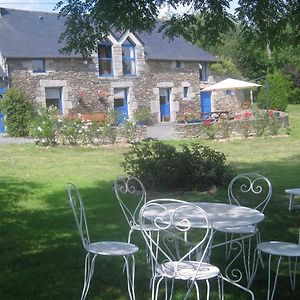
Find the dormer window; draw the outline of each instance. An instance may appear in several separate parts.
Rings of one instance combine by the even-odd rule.
[[[98,56],[99,72],[99,76],[113,76],[112,65],[112,49],[111,44],[107,41],[106,40],[98,44]]]
[[[133,43],[128,39],[126,39],[123,44],[122,47],[122,53],[123,71],[123,75],[136,75],[136,70],[135,51],[135,47]]]
[[[45,63],[45,59],[33,59],[32,62],[32,72],[35,73],[44,73],[46,72]]]

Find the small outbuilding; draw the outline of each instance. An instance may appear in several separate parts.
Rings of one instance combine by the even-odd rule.
[[[230,78],[228,78],[217,83],[205,88],[200,91],[205,94],[210,93],[211,109],[213,111],[224,111],[237,112],[246,109],[251,108],[253,101],[253,96],[252,91],[257,88],[261,86],[261,85],[251,82],[244,81]]]

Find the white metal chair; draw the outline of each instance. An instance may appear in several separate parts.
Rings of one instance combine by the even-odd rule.
[[[294,243],[284,242],[280,241],[276,241],[262,242],[257,245],[258,257],[260,257],[261,253],[265,253],[269,255],[268,264],[268,290],[267,299],[272,300],[274,296],[279,271],[281,262],[283,257],[287,257],[289,264],[289,274],[292,291],[295,289],[297,260],[300,255],[300,229],[299,231],[298,244]],[[274,278],[273,287],[271,287],[271,268],[272,256],[277,256],[278,258],[275,277]],[[294,266],[292,269],[292,259],[294,259]],[[255,266],[257,267],[258,262]]]
[[[250,207],[263,212],[271,199],[272,191],[272,186],[269,180],[265,176],[255,173],[248,173],[239,175],[232,179],[228,187],[228,197],[230,204],[235,205]],[[229,242],[235,240],[240,241],[239,245],[242,247],[246,276],[249,288],[253,278],[252,274],[253,274],[255,266],[255,257],[251,260],[251,237],[255,235],[257,245],[260,241],[260,234],[256,225],[253,225],[241,227],[234,227],[234,223],[232,227],[221,228],[217,228],[218,231],[225,233],[227,243],[226,244],[226,257],[228,260],[234,244]],[[244,240],[243,237],[248,238],[248,248],[246,253]],[[234,240],[234,234],[240,235],[240,238]],[[229,241],[228,234],[231,236]]]
[[[160,199],[147,202],[141,209],[139,218],[143,236],[145,240],[151,255],[155,263],[154,274],[152,281],[152,300],[157,299],[161,281],[165,279],[165,299],[172,298],[174,283],[175,280],[183,280],[188,282],[188,289],[184,298],[187,299],[191,292],[194,286],[196,290],[197,299],[200,299],[200,293],[198,281],[206,281],[206,298],[209,299],[210,289],[209,279],[218,278],[219,298],[223,298],[223,278],[218,267],[206,262],[205,259],[212,236],[212,228],[206,214],[201,208],[189,203],[180,200]],[[155,240],[148,230],[149,226],[156,227],[160,234],[160,240]],[[167,203],[176,203],[180,205],[173,211],[169,211]],[[159,210],[159,215],[153,217],[149,217],[149,212]],[[172,281],[171,285],[170,294],[168,292],[168,279]],[[193,211],[193,216],[191,220],[188,211]],[[220,278],[222,282],[220,286]]]
[[[145,188],[142,182],[137,178],[133,176],[129,175],[121,175],[116,178],[114,182],[114,190],[119,203],[127,222],[129,226],[128,242],[130,242],[133,231],[140,231],[140,228],[138,218],[139,212],[141,207],[145,204],[147,199],[146,192]]]
[[[84,206],[81,196],[74,184],[68,183],[66,187],[69,198],[69,203],[73,211],[76,223],[84,248],[87,252],[85,259],[84,285],[82,291],[81,300],[85,299],[88,293],[90,283],[94,270],[95,259],[98,255],[107,256],[122,256],[125,262],[127,278],[127,284],[129,296],[131,300],[135,300],[134,282],[135,276],[135,264],[134,253],[138,251],[138,247],[132,244],[115,241],[104,241],[91,243],[90,240],[87,223]],[[130,271],[129,258],[132,257],[132,268]]]

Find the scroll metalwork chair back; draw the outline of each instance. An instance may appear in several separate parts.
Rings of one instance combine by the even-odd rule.
[[[218,278],[219,298],[223,292],[220,283],[221,274],[217,267],[204,261],[212,238],[212,227],[205,212],[199,207],[187,202],[173,199],[160,199],[147,202],[141,209],[139,218],[143,236],[150,252],[155,263],[154,277],[152,279],[152,300],[157,299],[161,282],[165,279],[165,299],[171,299],[173,294],[174,284],[175,280],[183,280],[188,282],[188,288],[184,299],[188,298],[195,289],[198,300],[200,296],[198,282],[204,280],[206,283],[207,300],[209,298],[210,290],[209,278]],[[156,227],[159,232],[160,237],[157,241],[147,229],[149,226]],[[168,279],[171,280],[171,288],[168,287]]]
[[[66,187],[69,198],[69,203],[74,215],[76,224],[77,226],[84,249],[88,250],[87,249],[89,244],[90,244],[90,240],[87,223],[84,206],[81,196],[74,184],[70,183],[68,183]]]
[[[272,186],[269,180],[265,176],[255,173],[244,173],[246,174],[241,174],[232,179],[228,187],[228,197],[230,204],[235,205],[250,207],[263,212],[267,206],[272,196]],[[253,279],[253,273],[254,271],[256,258],[254,254],[254,250],[256,246],[261,240],[259,231],[255,225],[235,227],[233,223],[233,227],[222,228],[218,228],[218,230],[225,233],[226,243],[226,256],[228,260],[230,258],[232,248],[240,247],[243,254],[243,258],[245,270],[246,279],[248,283],[248,287],[250,286]],[[255,246],[251,247],[251,237],[255,235]],[[246,251],[244,238],[248,238],[248,245]],[[234,238],[235,233],[239,235],[239,238]],[[234,243],[230,243],[230,241],[235,241]]]
[[[135,300],[134,284],[135,266],[134,253],[138,251],[138,247],[132,244],[115,241],[104,241],[91,243],[89,235],[84,205],[80,194],[74,184],[68,183],[66,186],[70,206],[72,209],[84,249],[87,251],[85,261],[84,284],[81,296],[81,300],[84,300],[87,296],[94,270],[95,260],[98,255],[107,256],[122,256],[125,262],[126,273],[127,277],[127,286],[130,299]],[[130,270],[129,261],[130,256],[132,259],[132,270]]]
[[[140,230],[138,218],[139,213],[140,209],[146,202],[146,191],[144,186],[142,182],[137,178],[133,176],[129,175],[123,175],[116,178],[114,182],[114,190],[119,203],[123,213],[130,228],[128,236],[128,243],[131,239],[131,235],[134,230]]]
[[[265,176],[255,173],[247,173],[245,174],[241,174],[232,179],[228,187],[228,197],[230,204],[239,205],[250,207],[263,212],[268,204],[272,195],[272,186],[269,180]]]

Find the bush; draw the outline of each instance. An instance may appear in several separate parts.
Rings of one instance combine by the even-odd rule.
[[[277,71],[272,74],[268,74],[265,81],[264,85],[258,93],[257,100],[257,104],[259,108],[270,109],[276,110],[285,111],[287,107],[289,95],[291,90],[292,82],[288,77]]]
[[[60,131],[62,124],[62,120],[58,118],[59,111],[58,113],[58,109],[52,106],[48,108],[41,108],[37,116],[33,120],[30,125],[30,134],[34,139],[36,144],[44,146],[55,145],[58,141],[58,135]]]
[[[143,106],[141,107],[140,107],[134,112],[133,117],[134,115],[134,120],[140,125],[151,125],[152,123],[152,116],[150,111],[147,107]]]
[[[6,129],[7,133],[11,136],[17,137],[24,136],[28,136],[29,132],[29,125],[31,120],[33,116],[33,105],[21,90],[17,88],[9,88],[6,92],[3,98],[0,103],[0,109],[6,116],[5,121]]]
[[[175,190],[206,190],[213,185],[221,185],[228,180],[229,168],[225,164],[226,159],[224,154],[213,150],[208,147],[193,142],[190,146],[184,145],[181,146],[181,151],[176,149],[174,146],[166,144],[160,141],[148,139],[132,146],[128,153],[124,153],[124,159],[121,164],[125,172],[141,179],[147,188],[158,191]]]

